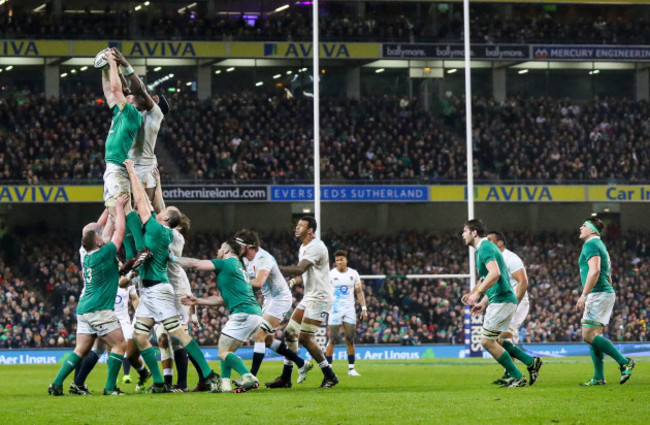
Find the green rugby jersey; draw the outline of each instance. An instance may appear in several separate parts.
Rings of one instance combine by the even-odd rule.
[[[156,214],[153,214],[145,224],[144,239],[145,246],[150,249],[153,255],[143,263],[139,271],[140,275],[143,280],[151,280],[165,283],[169,282],[167,271],[168,265],[169,247],[173,240],[173,234],[172,230],[156,221]]]
[[[114,310],[115,299],[118,291],[119,269],[118,263],[116,259],[117,250],[114,244],[111,242],[102,247],[98,250],[88,254],[84,257],[83,275],[85,288],[77,307],[77,314],[83,314],[103,310]]]
[[[215,259],[211,260],[214,265],[217,276],[217,286],[227,307],[231,314],[242,313],[252,314],[262,316],[262,311],[255,298],[250,279],[241,262],[236,258],[232,257],[227,259]]]
[[[113,114],[112,123],[105,144],[105,162],[123,166],[124,161],[129,158],[128,154],[133,144],[143,119],[142,114],[132,105],[127,102],[121,110],[117,104],[113,108]]]
[[[487,264],[494,260],[497,262],[501,275],[495,284],[486,291],[489,303],[507,303],[511,302],[517,304],[517,300],[509,280],[507,267],[499,249],[496,245],[484,238],[476,251],[476,262],[478,269],[480,278],[484,279],[488,273]]]
[[[609,280],[610,276],[610,258],[607,250],[602,240],[598,237],[593,237],[584,243],[581,252],[579,259],[579,266],[582,286],[584,287],[587,277],[589,269],[588,260],[596,255],[601,257],[600,273],[596,283],[590,293],[603,292],[613,293],[615,292]]]

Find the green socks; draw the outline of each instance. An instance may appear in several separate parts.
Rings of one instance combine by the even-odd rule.
[[[155,352],[155,350],[153,347],[149,347],[140,353],[145,362],[149,369],[152,374],[154,383],[164,383],[163,377],[162,377]]]
[[[231,371],[232,371],[231,367],[226,364],[226,362],[222,361],[220,362],[221,366],[221,378],[230,379],[231,375]]]
[[[125,358],[121,355],[113,353],[110,353],[107,359],[108,373],[105,389],[107,392],[111,392],[115,389],[116,385],[116,381],[124,359]]]
[[[512,358],[515,358],[523,362],[526,366],[530,366],[534,363],[533,357],[528,354],[519,347],[508,340],[504,340],[502,345],[505,350],[510,354]]]
[[[143,235],[142,228],[142,223],[137,212],[133,211],[126,216],[126,226],[128,231],[132,234],[135,244],[136,250],[141,251],[146,248]]]
[[[603,357],[604,359],[604,354],[596,349],[592,346],[590,346],[590,350],[593,364],[594,364],[594,375],[593,380],[604,380],[604,364]]]
[[[597,335],[593,340],[591,344],[594,349],[602,353],[606,354],[610,356],[620,365],[624,365],[628,363],[628,359],[619,352],[615,347],[611,341],[607,339],[600,335]]]
[[[504,351],[504,353],[497,359],[498,363],[502,365],[506,370],[509,376],[516,379],[521,379],[522,375],[516,367],[508,351]]]
[[[193,338],[184,348],[187,352],[190,357],[199,365],[203,378],[207,378],[212,372],[204,356],[199,347],[197,342]]]
[[[246,366],[243,361],[240,357],[233,353],[229,353],[226,357],[225,362],[227,366],[236,371],[242,376],[247,373],[250,373],[250,370]],[[514,368],[514,363],[513,366]]]
[[[75,368],[78,363],[81,359],[78,355],[73,352],[64,360],[54,381],[54,384],[62,388],[63,383],[66,378]]]

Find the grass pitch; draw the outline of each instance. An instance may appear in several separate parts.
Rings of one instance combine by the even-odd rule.
[[[323,374],[315,367],[304,384],[295,384],[297,373],[294,369],[294,386],[288,390],[271,390],[264,388],[242,394],[189,394],[133,395],[134,384],[118,386],[131,395],[120,397],[106,397],[101,395],[106,374],[106,364],[99,364],[89,378],[88,385],[94,396],[76,396],[54,397],[47,395],[47,386],[54,378],[59,365],[21,365],[0,367],[0,424],[193,424],[307,424],[467,424],[480,422],[486,424],[650,424],[650,373],[650,359],[638,359],[631,381],[622,386],[618,384],[620,374],[613,361],[607,361],[605,371],[609,384],[601,387],[579,387],[577,383],[587,381],[592,375],[591,361],[586,358],[544,359],[539,381],[533,387],[501,389],[490,383],[502,374],[502,369],[492,360],[450,360],[358,362],[357,369],[363,376],[356,378],[347,376],[346,361],[335,362],[334,368],[340,379],[339,386],[328,390],[318,389]],[[259,376],[261,383],[274,379],[281,371],[282,363],[268,361],[263,364]],[[190,363],[190,386],[196,383],[196,375]],[[64,384],[65,391],[72,380],[70,376]],[[219,371],[218,363],[212,363],[213,370]]]

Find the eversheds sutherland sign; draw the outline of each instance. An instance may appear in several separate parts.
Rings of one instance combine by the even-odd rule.
[[[447,59],[458,58],[462,59],[464,56],[464,44],[382,44],[382,56],[386,58],[426,58]],[[528,46],[522,45],[471,45],[470,50],[471,58],[476,59],[504,60],[519,59],[529,59],[530,55],[530,50]]]
[[[171,186],[163,187],[163,196],[165,200],[174,201],[267,201],[267,186],[201,186],[187,186]]]

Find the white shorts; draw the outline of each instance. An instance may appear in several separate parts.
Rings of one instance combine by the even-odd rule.
[[[518,344],[519,338],[519,330],[529,311],[530,305],[528,297],[524,297],[518,305],[508,329],[508,332],[513,335],[512,339],[515,344]]]
[[[275,298],[265,298],[263,302],[262,308],[263,314],[271,316],[281,321],[285,318],[286,314],[288,313],[292,306],[293,300],[291,295],[283,297]]]
[[[140,298],[139,304],[135,314],[135,318],[153,318],[156,323],[178,315],[175,304],[175,295],[171,284],[167,283],[160,283],[151,287],[142,287],[139,294]]]
[[[103,177],[104,183],[104,188],[103,199],[105,203],[105,206],[110,207],[115,206],[115,202],[118,197],[125,193],[131,193],[131,187],[128,173],[125,167],[121,167],[111,163],[108,163]]]
[[[356,325],[356,313],[354,305],[344,304],[337,304],[335,303],[330,313],[329,314],[328,323],[330,326],[335,325],[341,325],[342,323],[346,323]]]
[[[507,331],[517,308],[517,303],[494,303],[488,305],[485,314],[483,325],[481,332],[483,337],[487,339],[497,339],[501,333]]]
[[[187,294],[176,294],[174,302],[175,308],[180,322],[183,328],[186,328],[186,326],[189,322],[190,318],[190,306],[182,304],[181,299]]]
[[[103,336],[117,329],[122,329],[119,321],[113,310],[100,310],[93,312],[77,315],[77,333]]]
[[[155,188],[157,184],[157,180],[155,172],[157,169],[157,165],[156,164],[152,165],[136,165],[134,166],[138,180],[140,181],[144,189],[151,188]]]
[[[607,326],[609,323],[615,302],[616,297],[616,293],[600,292],[588,294],[582,321],[582,325],[585,327],[592,327]]]
[[[131,320],[119,320],[124,336],[125,340],[133,339],[133,336],[134,326]]]
[[[239,313],[230,315],[226,324],[223,328],[221,334],[242,342],[246,342],[250,338],[256,333],[262,323],[262,316],[245,313]]]
[[[307,300],[303,299],[296,308],[297,310],[301,309],[304,310],[303,318],[307,318],[316,321],[325,322],[330,311],[332,306],[333,301],[331,299],[326,301],[320,300]]]

